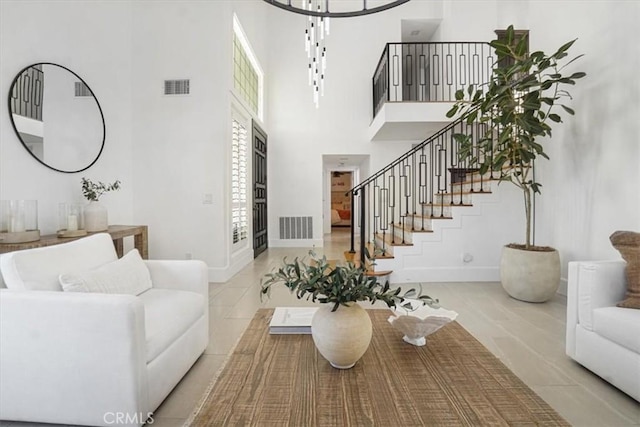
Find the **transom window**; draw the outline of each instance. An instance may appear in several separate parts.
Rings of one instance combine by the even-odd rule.
[[[263,73],[238,20],[234,14],[233,55],[233,63],[234,67],[233,71],[234,89],[236,93],[246,104],[249,109],[262,120],[262,99]]]

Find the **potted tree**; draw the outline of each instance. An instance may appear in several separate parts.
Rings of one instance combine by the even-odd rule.
[[[379,283],[376,277],[368,276],[365,269],[349,262],[331,267],[326,257],[318,258],[310,251],[311,261],[307,263],[302,259],[296,258],[291,262],[284,260],[283,264],[271,273],[267,274],[261,284],[261,295],[269,295],[272,285],[283,284],[300,299],[305,298],[322,304],[312,319],[312,336],[315,344],[322,356],[330,362],[333,367],[340,369],[347,369],[353,367],[366,351],[370,343],[372,332],[371,320],[365,310],[355,302],[369,300],[372,304],[379,300],[384,302],[389,308],[401,305],[408,309],[412,309],[412,304],[405,299],[417,300],[437,308],[438,301],[412,288],[402,294],[401,287],[390,289],[389,282]]]
[[[576,81],[585,76],[585,72],[574,72],[567,75],[563,74],[564,68],[583,55],[569,59],[568,52],[575,40],[564,43],[552,56],[539,51],[528,54],[526,35],[517,40],[513,26],[509,26],[503,40],[492,40],[491,45],[495,50],[499,66],[494,68],[490,81],[484,86],[469,86],[466,91],[460,90],[456,92],[456,102],[446,116],[466,115],[468,125],[477,121],[484,125],[485,132],[475,138],[469,134],[457,134],[453,136],[460,146],[460,156],[471,160],[479,169],[482,174],[489,172],[497,174],[499,181],[509,181],[523,192],[526,224],[524,244],[509,244],[503,250],[501,262],[501,282],[506,291],[516,299],[532,302],[543,302],[552,297],[557,290],[560,278],[560,264],[558,252],[554,248],[537,246],[531,244],[532,230],[532,208],[534,193],[541,194],[541,184],[537,182],[533,174],[534,161],[540,157],[549,159],[540,140],[552,134],[551,122],[562,123],[558,107],[565,113],[573,115],[575,111],[563,102],[572,97],[565,87],[575,85]]]

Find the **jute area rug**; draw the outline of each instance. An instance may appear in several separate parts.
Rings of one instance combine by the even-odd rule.
[[[498,359],[456,322],[452,322],[428,338],[426,347],[418,347],[405,343],[400,333],[386,321],[390,314],[388,310],[367,310],[373,322],[373,339],[365,355],[351,370],[336,370],[316,351],[311,335],[268,335],[268,325],[273,309],[260,309],[257,313],[216,379],[212,383],[186,426],[455,426],[569,426],[567,422],[518,378]]]

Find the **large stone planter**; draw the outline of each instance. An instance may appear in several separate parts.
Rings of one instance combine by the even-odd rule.
[[[312,336],[317,349],[324,358],[328,360],[334,368],[343,369],[350,369],[362,357],[368,348],[372,337],[372,325],[369,315],[362,307],[354,303],[347,307],[341,305],[336,311],[332,312],[333,304],[322,304],[312,318]]]
[[[500,271],[502,285],[506,292],[512,297],[519,300],[529,302],[544,302],[552,298],[557,291],[560,281],[560,258],[557,250],[543,251],[522,250],[505,246],[502,253]]]

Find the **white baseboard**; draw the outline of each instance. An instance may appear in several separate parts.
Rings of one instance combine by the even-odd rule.
[[[566,297],[567,296],[568,284],[568,279],[566,278],[561,278],[560,284],[558,289],[557,293]]]
[[[431,267],[430,268],[394,270],[390,277],[390,283],[397,283],[442,282],[500,282],[500,276],[499,267],[439,267],[435,268]]]
[[[253,261],[253,248],[248,248],[232,255],[231,261],[228,266],[219,268],[208,268],[208,274],[209,282],[216,283],[223,283],[229,280],[243,268]]]
[[[323,247],[323,239],[269,239],[269,247],[276,248],[274,247],[285,248],[302,248]]]

